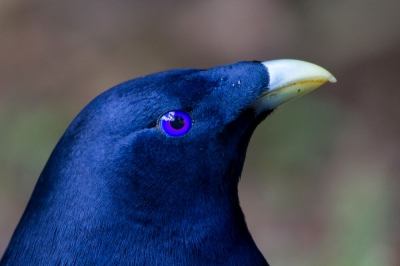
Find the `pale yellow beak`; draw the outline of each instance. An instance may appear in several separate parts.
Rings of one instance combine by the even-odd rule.
[[[259,112],[265,110],[271,110],[284,103],[308,93],[314,90],[327,82],[336,82],[335,77],[325,69],[317,65],[307,62],[298,60],[286,59],[261,62],[267,69],[270,79],[268,88],[253,105],[254,109]]]

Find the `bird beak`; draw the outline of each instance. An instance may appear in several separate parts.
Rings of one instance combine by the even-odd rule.
[[[319,87],[328,81],[333,83],[337,81],[334,76],[322,67],[308,62],[298,60],[285,59],[281,60],[266,61],[262,63],[268,70],[270,80],[268,90],[262,94],[260,96],[253,105],[253,107],[256,111],[260,112],[264,110],[271,110],[284,103],[308,93]]]

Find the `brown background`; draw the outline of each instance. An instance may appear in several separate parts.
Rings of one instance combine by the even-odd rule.
[[[2,254],[23,211],[42,168],[55,144],[74,116],[95,96],[117,83],[149,73],[174,68],[194,67],[203,68],[245,60],[267,60],[281,58],[296,58],[316,63],[326,68],[336,76],[338,83],[326,85],[312,94],[282,106],[257,129],[250,145],[240,188],[241,201],[251,231],[260,249],[272,265],[400,265],[400,13],[400,0],[362,0],[342,1],[312,0],[250,0],[146,1],[120,0],[60,1],[38,0],[2,0],[0,4],[0,254]]]

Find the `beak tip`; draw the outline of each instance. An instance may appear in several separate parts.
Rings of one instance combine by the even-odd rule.
[[[328,81],[332,83],[336,83],[337,81],[337,80],[332,74],[328,79]]]

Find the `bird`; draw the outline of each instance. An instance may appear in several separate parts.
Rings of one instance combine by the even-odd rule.
[[[257,247],[248,229],[238,196],[238,185],[244,164],[247,147],[254,129],[280,105],[309,92],[327,82],[337,81],[326,69],[311,63],[292,59],[279,59],[268,61],[246,61],[204,69],[189,68],[165,71],[136,78],[120,84],[102,93],[89,103],[73,120],[53,150],[39,178],[20,221],[1,260],[0,265],[241,265],[269,265]]]

